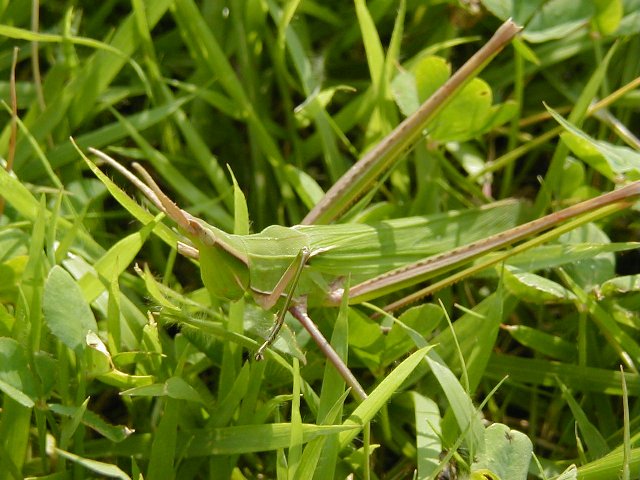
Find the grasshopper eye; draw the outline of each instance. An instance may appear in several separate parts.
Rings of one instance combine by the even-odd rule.
[[[200,235],[200,239],[204,246],[211,247],[215,246],[217,242],[217,238],[213,232],[207,229],[200,226],[201,230]]]

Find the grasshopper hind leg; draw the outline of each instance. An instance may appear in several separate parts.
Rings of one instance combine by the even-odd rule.
[[[364,401],[368,397],[364,389],[344,361],[338,354],[331,345],[308,315],[306,305],[301,304],[291,306],[290,312],[303,326],[307,330],[318,347],[351,389],[352,394],[360,401]]]
[[[288,311],[299,321],[308,332],[329,361],[343,378],[360,402],[368,397],[365,391],[348,367],[326,339],[315,324],[307,314],[306,302],[293,301],[293,296],[304,266],[312,254],[308,248],[304,246],[289,270],[294,271],[291,279],[285,282],[289,287],[285,301],[276,318],[275,322],[266,339],[256,352],[254,356],[256,361],[264,360],[264,351],[271,346],[283,326],[286,314]],[[288,275],[285,272],[284,278]]]

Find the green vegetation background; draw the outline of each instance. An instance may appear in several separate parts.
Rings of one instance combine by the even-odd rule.
[[[629,241],[637,240],[637,221],[632,209],[583,228],[521,258],[515,265],[533,272],[502,266],[442,291],[438,297],[405,312],[386,337],[363,309],[322,309],[312,312],[322,331],[350,356],[348,364],[373,398],[359,406],[304,333],[293,323],[299,354],[287,341],[264,363],[250,360],[271,320],[249,302],[232,305],[216,302],[201,287],[197,265],[180,257],[153,223],[141,228],[90,172],[70,141],[105,150],[122,161],[140,160],[180,206],[230,232],[248,227],[234,206],[231,170],[246,196],[252,232],[274,224],[295,225],[332,183],[486,41],[504,19],[511,16],[526,29],[441,116],[428,135],[389,176],[383,187],[342,221],[366,222],[467,209],[509,197],[523,198],[521,221],[612,189],[616,183],[640,178],[638,127],[640,56],[640,1],[376,1],[333,2],[257,0],[112,0],[103,2],[0,0],[0,144],[2,209],[0,223],[0,478],[347,478],[500,478],[638,478],[640,364],[638,260]],[[12,121],[11,77],[15,46],[16,121]],[[124,178],[108,170],[116,183],[144,203]],[[544,104],[572,122],[560,128]]]

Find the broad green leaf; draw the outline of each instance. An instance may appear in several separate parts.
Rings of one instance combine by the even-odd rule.
[[[514,19],[515,22],[521,25],[526,25],[534,14],[538,11],[545,0],[530,0],[525,2],[517,0],[482,0],[482,4],[491,12],[498,17],[504,20],[510,17]]]
[[[433,56],[429,56],[422,59],[410,70],[403,70],[392,80],[392,92],[396,102],[402,113],[407,117],[417,110],[421,103],[439,88],[449,77],[451,73],[451,68],[448,62],[441,57]]]
[[[542,3],[540,7],[527,24],[522,37],[531,42],[541,42],[565,37],[571,32],[583,26],[594,13],[594,7],[592,2],[588,0],[551,0]]]
[[[431,139],[443,142],[468,140],[506,122],[517,113],[517,108],[514,102],[507,102],[497,105],[492,105],[492,92],[487,83],[475,77],[468,83],[434,119],[427,129]],[[450,66],[443,58],[432,56],[421,59],[409,72],[402,72],[393,80],[392,88],[397,103],[403,113],[409,115],[440,86],[445,82],[450,75]]]
[[[623,16],[624,5],[622,0],[594,0],[595,14],[593,18],[593,22],[598,32],[604,35],[609,35],[614,33],[618,28]]]
[[[567,157],[563,166],[563,171],[562,175],[563,181],[559,191],[559,198],[570,198],[586,188],[587,183],[585,179],[585,173],[586,167],[584,163],[572,157]]]
[[[36,399],[36,384],[29,366],[27,354],[24,349],[18,342],[13,339],[5,337],[0,337],[0,382],[2,382],[0,389],[6,394],[25,407],[30,408],[34,406],[33,399]]]
[[[512,17],[516,23],[527,26],[522,35],[527,41],[538,43],[565,37],[573,31],[585,25],[595,12],[593,2],[586,0],[535,0],[531,1],[511,0],[482,0],[483,5],[502,20]]]
[[[492,91],[488,84],[478,78],[474,78],[438,115],[429,129],[431,138],[442,142],[455,141],[467,141],[509,121],[517,112],[517,105],[513,102],[509,101],[496,105],[492,105]]]
[[[60,266],[53,266],[47,278],[44,289],[43,308],[45,321],[51,332],[65,345],[78,353],[84,350],[86,346],[86,337],[89,332],[97,332],[98,328],[94,316],[84,298],[81,288],[69,273]]]
[[[535,274],[518,270],[511,267],[499,270],[505,286],[513,295],[517,296],[520,300],[535,303],[564,303],[569,302],[576,297],[568,290],[556,282]]]
[[[28,260],[27,255],[22,255],[11,258],[0,264],[0,302],[15,303],[18,295],[18,287]]]
[[[533,451],[533,446],[531,441],[526,435],[503,424],[495,423],[485,429],[485,440],[486,450],[479,454],[479,458],[471,467],[472,473],[485,470],[494,474],[497,479],[505,480],[510,479],[525,479],[527,475]],[[486,478],[486,475],[477,478]]]
[[[406,70],[402,70],[393,78],[391,85],[392,94],[397,105],[403,115],[407,116],[418,109],[420,102],[416,86],[416,76],[410,71]],[[436,59],[441,57],[432,57]],[[448,76],[448,69],[446,72]]]
[[[622,276],[610,279],[602,284],[599,291],[603,296],[607,296],[619,293],[635,292],[640,291],[640,275],[628,275],[626,276]]]
[[[563,118],[548,106],[547,109],[558,123],[567,131],[560,136],[574,154],[611,180],[616,182],[622,175],[627,176],[631,179],[640,179],[640,154],[627,147],[614,145],[602,140],[595,140]]]
[[[608,252],[605,250],[598,252],[598,247],[610,244],[609,238],[599,227],[594,224],[588,224],[580,228],[576,229],[561,236],[558,241],[571,245],[592,245],[593,249],[591,258],[586,258],[571,262],[564,267],[565,271],[571,275],[574,280],[587,290],[591,290],[598,287],[602,283],[615,276],[615,264],[616,260],[613,251]]]

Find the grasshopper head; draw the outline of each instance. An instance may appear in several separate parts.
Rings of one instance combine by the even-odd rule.
[[[201,275],[204,285],[212,296],[232,301],[238,300],[243,297],[250,285],[250,276],[247,256],[242,243],[237,238],[209,225],[204,225],[194,218],[191,222],[191,239],[199,251]]]
[[[249,287],[250,279],[246,247],[240,238],[227,234],[183,210],[164,193],[151,176],[142,166],[136,163],[131,164],[138,173],[140,178],[108,155],[96,149],[90,148],[90,151],[119,171],[144,193],[147,198],[177,224],[186,234],[198,250],[202,280],[208,291],[215,297],[231,300],[237,300],[241,298]],[[189,256],[197,256],[192,251]]]
[[[145,169],[137,164],[133,164],[134,168],[139,172],[150,192],[143,190],[148,197],[172,219],[176,222],[192,241],[199,251],[201,275],[204,285],[212,296],[233,301],[240,299],[249,287],[250,276],[246,251],[244,244],[235,237],[227,234],[183,210],[164,193]]]

